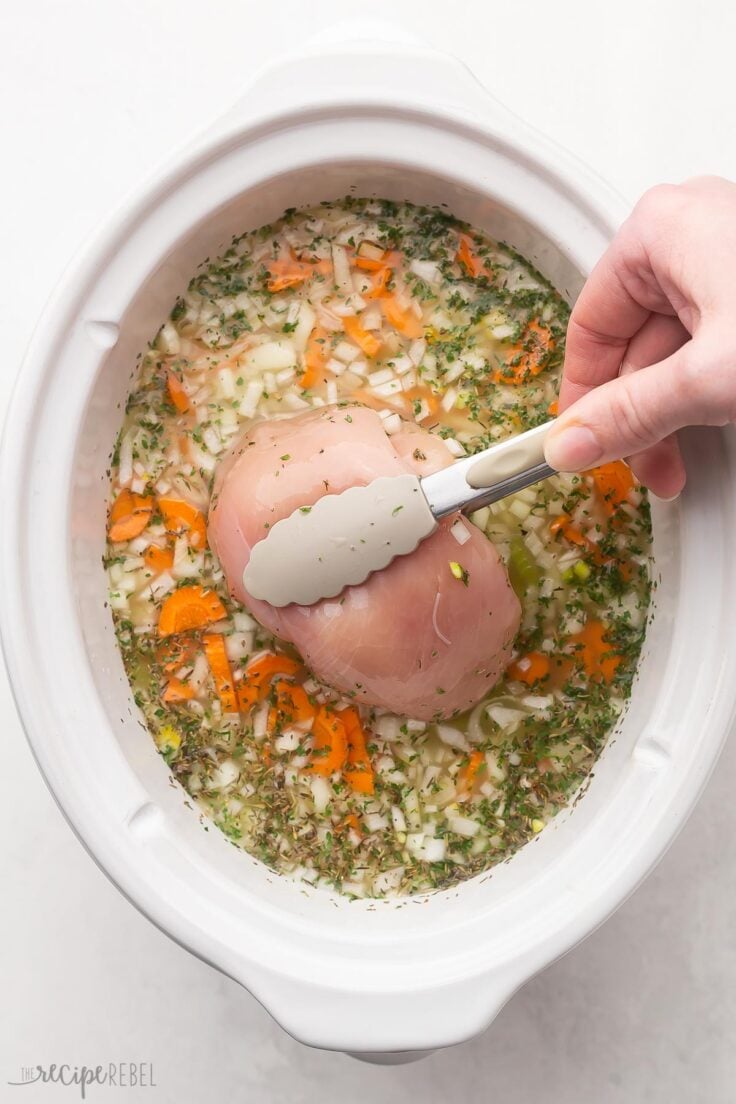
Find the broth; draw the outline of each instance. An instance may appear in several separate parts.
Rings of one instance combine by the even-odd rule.
[[[410,422],[441,436],[458,458],[543,422],[554,414],[569,310],[561,296],[520,255],[438,210],[378,200],[351,198],[285,214],[278,223],[237,237],[221,257],[203,264],[142,357],[113,458],[107,566],[116,631],[136,702],[175,777],[230,839],[278,871],[358,897],[413,893],[450,885],[492,867],[537,834],[581,788],[625,704],[643,641],[649,597],[650,518],[646,496],[623,463],[579,475],[558,475],[456,523],[460,572],[464,529],[474,524],[496,545],[522,604],[522,623],[507,673],[474,708],[447,720],[428,722],[357,704],[318,682],[293,650],[269,634],[229,594],[221,567],[206,542],[206,521],[216,466],[236,436],[261,419],[281,418],[328,405],[363,404],[377,411],[389,437]],[[359,772],[350,760],[326,775],[315,758],[315,713],[321,709],[355,729],[365,748]]]

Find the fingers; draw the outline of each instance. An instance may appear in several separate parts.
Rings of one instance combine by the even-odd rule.
[[[686,472],[676,435],[673,434],[640,453],[627,457],[629,464],[640,482],[660,498],[667,500],[675,498],[681,493],[686,481]]]
[[[563,379],[560,396],[560,409],[564,410],[592,389],[616,377],[629,342],[652,314],[675,316],[683,305],[682,295],[674,288],[669,254],[685,202],[682,189],[669,185],[660,185],[644,194],[589,277],[573,309],[568,331]],[[662,252],[668,254],[668,263],[662,264]]]
[[[573,311],[569,329],[558,422],[548,439],[546,451],[549,463],[561,470],[582,470],[593,465],[628,456],[643,482],[665,497],[678,493],[686,477],[673,433],[687,424],[722,424],[736,420],[736,351],[732,321],[732,289],[736,276],[736,186],[713,180],[692,182],[684,186],[660,185],[644,195],[591,275]]]
[[[621,376],[641,370],[670,356],[689,340],[689,333],[676,317],[653,314],[629,343],[621,368]],[[660,498],[669,499],[676,497],[685,485],[686,473],[676,436],[673,435],[645,450],[627,458],[639,481]]]
[[[651,314],[637,333],[631,339],[624,353],[620,368],[620,374],[624,375],[657,363],[669,357],[686,343],[690,338],[690,334],[676,317],[667,315]]]
[[[637,230],[637,220],[633,215],[622,227],[611,245],[593,270],[573,309],[567,333],[565,361],[560,398],[560,409],[564,410],[592,389],[616,377],[630,341],[645,325],[652,311],[668,316],[675,313],[653,278],[649,278],[649,264],[645,246]]]
[[[702,359],[692,340],[671,355],[656,364],[603,384],[587,394],[562,416],[548,437],[545,451],[548,463],[559,470],[578,471],[608,461],[642,453],[685,425],[712,421],[711,406],[717,405],[718,395],[703,385]],[[699,370],[693,373],[691,361],[699,363]]]

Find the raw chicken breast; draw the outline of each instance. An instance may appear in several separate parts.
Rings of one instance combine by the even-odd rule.
[[[209,519],[209,537],[234,595],[265,628],[294,645],[318,679],[361,703],[378,706],[416,719],[438,719],[473,706],[495,684],[509,660],[512,642],[520,624],[520,606],[495,547],[473,524],[465,522],[470,538],[461,546],[449,530],[455,518],[448,519],[411,555],[399,558],[362,584],[308,607],[292,605],[279,609],[249,596],[242,581],[252,546],[267,535],[268,528],[300,506],[311,505],[326,493],[337,493],[380,476],[414,471],[421,477],[448,465],[453,459],[440,437],[410,426],[389,438],[376,411],[358,406],[321,408],[288,419],[259,422],[237,441],[218,469]],[[453,576],[449,563],[458,561],[467,574],[467,585]]]

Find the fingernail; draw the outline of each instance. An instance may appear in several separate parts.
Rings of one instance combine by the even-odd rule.
[[[550,434],[545,445],[545,456],[548,464],[559,471],[580,471],[597,463],[604,453],[590,428],[578,425],[573,425]]]

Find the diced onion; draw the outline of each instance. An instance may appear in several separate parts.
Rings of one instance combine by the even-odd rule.
[[[225,636],[225,645],[228,658],[233,662],[237,662],[246,657],[252,651],[254,635],[252,631],[239,632],[237,631]]]
[[[380,309],[376,307],[372,307],[363,311],[360,320],[363,327],[368,330],[380,329],[382,325],[383,321],[382,315]]]
[[[445,444],[449,452],[456,457],[462,457],[466,455],[466,452],[462,444],[454,438],[449,437],[445,439]]]
[[[278,340],[261,344],[245,355],[244,362],[246,369],[253,372],[275,371],[287,368],[294,365],[297,359],[294,345],[290,341]]]
[[[475,836],[479,830],[480,826],[479,822],[467,817],[457,814],[447,815],[447,824],[449,829],[453,832],[468,838]]]
[[[253,380],[248,383],[244,397],[239,406],[239,411],[242,416],[246,418],[253,418],[262,394],[262,383],[258,380]]]
[[[294,349],[299,353],[303,353],[306,348],[308,340],[316,321],[316,313],[309,303],[302,300],[299,306],[295,329],[291,335],[291,339]]]
[[[253,630],[257,627],[257,623],[246,611],[239,611],[234,613],[232,618],[235,629],[240,632],[245,632],[249,630]]]
[[[381,397],[387,397],[401,392],[402,388],[401,381],[395,377],[372,388],[373,393]]]
[[[391,368],[383,368],[369,374],[368,381],[371,387],[375,387],[382,384],[386,383],[395,379],[395,375]]]
[[[533,710],[545,710],[551,708],[554,702],[554,695],[525,695],[521,700],[526,707]]]
[[[451,534],[458,543],[462,546],[470,539],[471,535],[470,531],[461,519],[457,519],[453,524],[450,529]]]
[[[338,377],[346,371],[347,365],[341,361],[333,357],[326,362],[326,369],[334,375]]]
[[[303,733],[296,729],[291,728],[285,730],[278,736],[274,740],[274,746],[278,751],[283,752],[295,751],[299,747],[303,737]]]
[[[210,789],[222,791],[232,786],[238,779],[240,775],[240,769],[233,759],[225,757],[215,769],[210,776],[208,785]]]
[[[427,283],[434,285],[439,283],[441,278],[439,269],[436,263],[432,261],[413,259],[410,263],[409,267],[412,272]]]
[[[364,817],[364,822],[369,832],[376,832],[381,831],[389,827],[389,821],[386,815],[375,813],[366,813]]]
[[[229,399],[235,397],[235,377],[231,369],[225,368],[220,368],[217,373],[218,386],[221,394],[224,398]]]
[[[488,715],[501,729],[509,732],[513,730],[526,715],[524,711],[510,708],[494,703],[488,705],[486,710]]]
[[[353,294],[353,288],[349,261],[347,253],[344,247],[334,243],[332,247],[333,274],[334,284],[343,295],[348,296]]]
[[[180,349],[180,343],[179,336],[175,328],[171,322],[166,322],[159,332],[157,343],[162,352],[174,355],[178,353]]]
[[[461,362],[456,362],[445,374],[443,382],[448,384],[453,382],[462,376],[465,370],[465,364]]]
[[[456,388],[450,387],[441,399],[441,405],[443,410],[447,412],[453,409],[458,396],[458,392]]]
[[[333,795],[332,789],[327,779],[318,774],[314,774],[310,779],[310,784],[315,810],[319,814],[323,813],[332,799]]]
[[[441,741],[450,747],[467,750],[469,746],[465,734],[460,730],[452,726],[439,723],[436,727],[436,731]]]
[[[418,366],[422,361],[425,355],[426,349],[426,340],[422,338],[414,340],[409,348],[408,354],[415,366]]]
[[[133,477],[133,449],[132,440],[130,434],[126,434],[122,439],[119,452],[118,484],[122,487],[128,487]]]
[[[335,347],[333,351],[333,356],[345,364],[351,364],[359,355],[360,349],[349,341],[341,341]]]
[[[403,812],[399,806],[395,805],[391,807],[391,817],[393,826],[396,832],[406,832],[407,828],[406,820]]]
[[[218,455],[222,451],[223,445],[220,437],[216,430],[213,426],[208,426],[203,433],[203,442],[211,454]]]
[[[391,361],[391,365],[395,373],[400,376],[404,375],[412,369],[415,365],[411,357],[407,355],[393,358]]]

